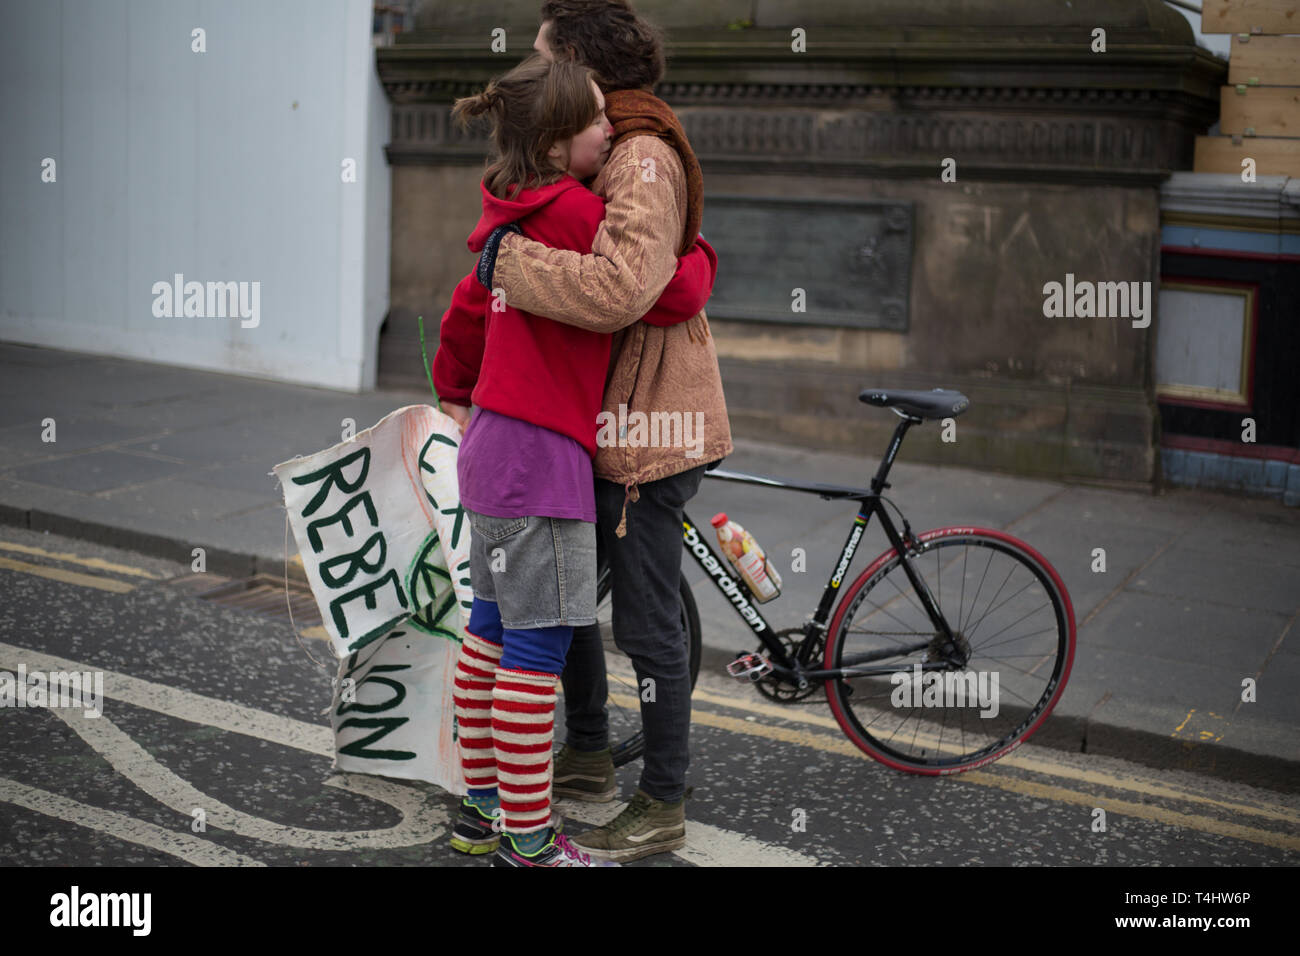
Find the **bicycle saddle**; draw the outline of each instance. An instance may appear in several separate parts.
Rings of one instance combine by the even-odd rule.
[[[969,401],[965,395],[954,390],[934,389],[930,391],[882,389],[864,389],[859,395],[859,401],[879,407],[895,407],[908,414],[924,419],[954,417],[965,411],[969,406]]]

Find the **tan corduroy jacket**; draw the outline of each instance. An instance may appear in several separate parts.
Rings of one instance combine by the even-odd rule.
[[[635,485],[660,479],[727,456],[733,449],[714,342],[704,312],[674,327],[660,328],[638,321],[652,306],[673,275],[686,224],[686,189],[682,165],[674,148],[653,135],[637,135],[621,140],[591,188],[607,200],[605,219],[595,237],[592,256],[554,249],[511,233],[502,241],[492,280],[513,307],[586,329],[614,333],[601,420],[615,423],[599,438],[594,467],[596,476],[625,485],[633,501],[639,497]]]

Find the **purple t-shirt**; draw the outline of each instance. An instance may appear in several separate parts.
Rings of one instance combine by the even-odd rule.
[[[458,477],[461,502],[468,510],[495,517],[545,516],[596,522],[592,461],[584,448],[576,440],[549,429],[481,408],[476,408],[458,452]]]

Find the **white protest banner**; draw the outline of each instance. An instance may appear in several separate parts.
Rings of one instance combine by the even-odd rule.
[[[390,413],[376,425],[325,451],[275,466],[305,572],[340,664],[332,715],[338,769],[427,781],[461,793],[451,689],[455,661],[472,601],[468,572],[469,525],[459,501],[455,465],[460,432],[451,418],[429,406],[409,406]]]
[[[408,621],[341,661],[331,719],[335,737],[335,765],[339,770],[426,781],[455,794],[465,794],[456,744],[453,684],[458,643],[427,635]]]

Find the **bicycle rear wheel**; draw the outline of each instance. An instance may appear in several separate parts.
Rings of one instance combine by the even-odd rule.
[[[621,766],[642,756],[645,745],[640,716],[640,688],[637,683],[631,660],[614,644],[612,624],[611,578],[607,567],[601,567],[598,572],[597,619],[604,649],[609,693],[606,708],[609,719],[609,739],[615,766]],[[682,621],[687,645],[691,687],[695,686],[701,659],[701,630],[698,611],[688,582],[683,574],[679,582]]]
[[[840,726],[860,749],[894,769],[925,775],[952,774],[985,765],[1018,746],[1040,727],[1058,701],[1068,679],[1075,648],[1075,619],[1067,590],[1054,568],[1032,547],[999,531],[973,528],[947,528],[918,535],[919,547],[908,554],[909,563],[947,622],[955,640],[950,644],[926,613],[895,549],[879,556],[847,589],[832,620],[824,667],[859,669],[856,675],[827,682],[828,701]]]

